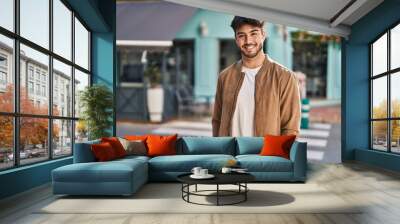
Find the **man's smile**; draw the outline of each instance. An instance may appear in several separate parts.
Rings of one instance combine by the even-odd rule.
[[[257,46],[254,44],[250,44],[252,45],[246,45],[245,44],[244,49],[249,50],[251,50],[255,48]]]

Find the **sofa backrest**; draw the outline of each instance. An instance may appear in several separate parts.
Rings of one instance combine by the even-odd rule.
[[[264,138],[262,137],[236,137],[236,155],[251,154],[258,154],[260,153],[263,146],[264,140]]]
[[[100,143],[101,142],[98,138],[98,140],[89,141],[80,143],[75,143],[74,148],[73,159],[73,163],[80,163],[91,162],[95,162],[96,160],[92,151],[91,150],[91,145]]]
[[[198,154],[220,154],[235,155],[235,139],[232,137],[181,137],[177,143],[177,154],[187,154],[191,155]]]

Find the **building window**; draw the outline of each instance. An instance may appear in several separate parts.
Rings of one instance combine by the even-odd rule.
[[[371,62],[371,66],[370,83],[371,87],[370,91],[371,99],[371,113],[370,117],[371,131],[371,147],[373,150],[377,150],[394,153],[400,153],[400,93],[397,88],[400,84],[400,24],[395,25],[397,26],[392,27],[370,44]]]
[[[7,57],[4,55],[0,54],[0,67],[5,68],[7,68]]]
[[[5,85],[7,84],[7,75],[4,71],[0,71],[0,84]]]
[[[36,72],[36,80],[39,81],[40,81],[40,70],[37,69]]]
[[[32,66],[29,66],[29,68],[28,75],[30,80],[33,80],[34,78],[34,70]]]
[[[46,86],[43,86],[42,84],[42,96],[46,97]]]
[[[2,54],[0,54],[0,83],[2,90],[2,92],[5,88],[7,84],[7,56]]]
[[[40,93],[40,84],[36,84],[36,95],[38,95],[39,97]]]
[[[73,105],[77,103],[82,86],[88,86],[91,74],[90,65],[90,54],[91,48],[90,39],[91,33],[84,22],[80,20],[65,0],[21,0],[17,1],[9,0],[2,0],[2,11],[7,10],[6,16],[8,20],[0,20],[0,83],[9,84],[10,88],[4,88],[4,91],[0,91],[0,123],[5,125],[0,133],[0,151],[6,154],[5,160],[0,160],[0,170],[8,169],[61,157],[72,155],[74,142],[79,135],[79,140],[87,140],[86,130],[81,126],[77,128],[79,113],[74,113]],[[16,88],[14,80],[15,74],[19,82],[20,87]],[[15,65],[19,65],[19,74],[13,73]],[[35,13],[34,9],[40,9],[41,13]],[[64,105],[57,105],[57,101],[62,101]],[[62,86],[58,86],[60,81],[64,81]],[[18,63],[11,59],[19,58]],[[14,133],[15,125],[19,131]],[[53,85],[49,85],[52,77]],[[15,90],[19,90],[19,94],[15,94]],[[65,88],[75,86],[80,88]],[[74,81],[74,74],[78,74]],[[19,108],[17,113],[14,108]],[[14,24],[14,20],[20,22]],[[13,45],[18,42],[18,46]],[[18,96],[17,100],[14,96]]]
[[[29,94],[33,94],[34,92],[34,85],[32,81],[29,81],[28,84],[28,88]]]
[[[42,78],[42,82],[44,82],[45,84],[46,80],[46,74],[44,73],[43,72],[41,76]]]

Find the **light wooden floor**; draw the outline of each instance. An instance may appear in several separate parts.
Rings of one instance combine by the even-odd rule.
[[[150,214],[37,214],[32,212],[40,206],[54,200],[49,185],[43,186],[33,190],[8,199],[0,202],[0,223],[27,223],[31,224],[70,223],[85,223],[126,224],[130,223],[145,224],[155,224],[159,223],[164,224],[195,223],[202,224],[216,224],[223,223],[236,224],[241,223],[245,224],[262,223],[302,223],[306,224],[321,223],[363,223],[396,224],[400,223],[400,173],[394,173],[360,164],[356,163],[345,163],[347,164],[333,165],[311,164],[309,174],[308,182],[316,183],[321,185],[350,203],[353,201],[362,202],[366,204],[361,213],[353,214]]]

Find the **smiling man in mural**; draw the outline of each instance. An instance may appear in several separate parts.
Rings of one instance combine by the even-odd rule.
[[[215,99],[212,121],[213,136],[253,136],[278,135],[298,135],[300,128],[300,118],[301,112],[299,90],[295,75],[289,70],[271,59],[263,51],[263,43],[266,37],[264,29],[264,22],[253,19],[235,16],[231,24],[234,31],[236,44],[241,52],[241,60],[231,65],[222,71],[219,75]]]

